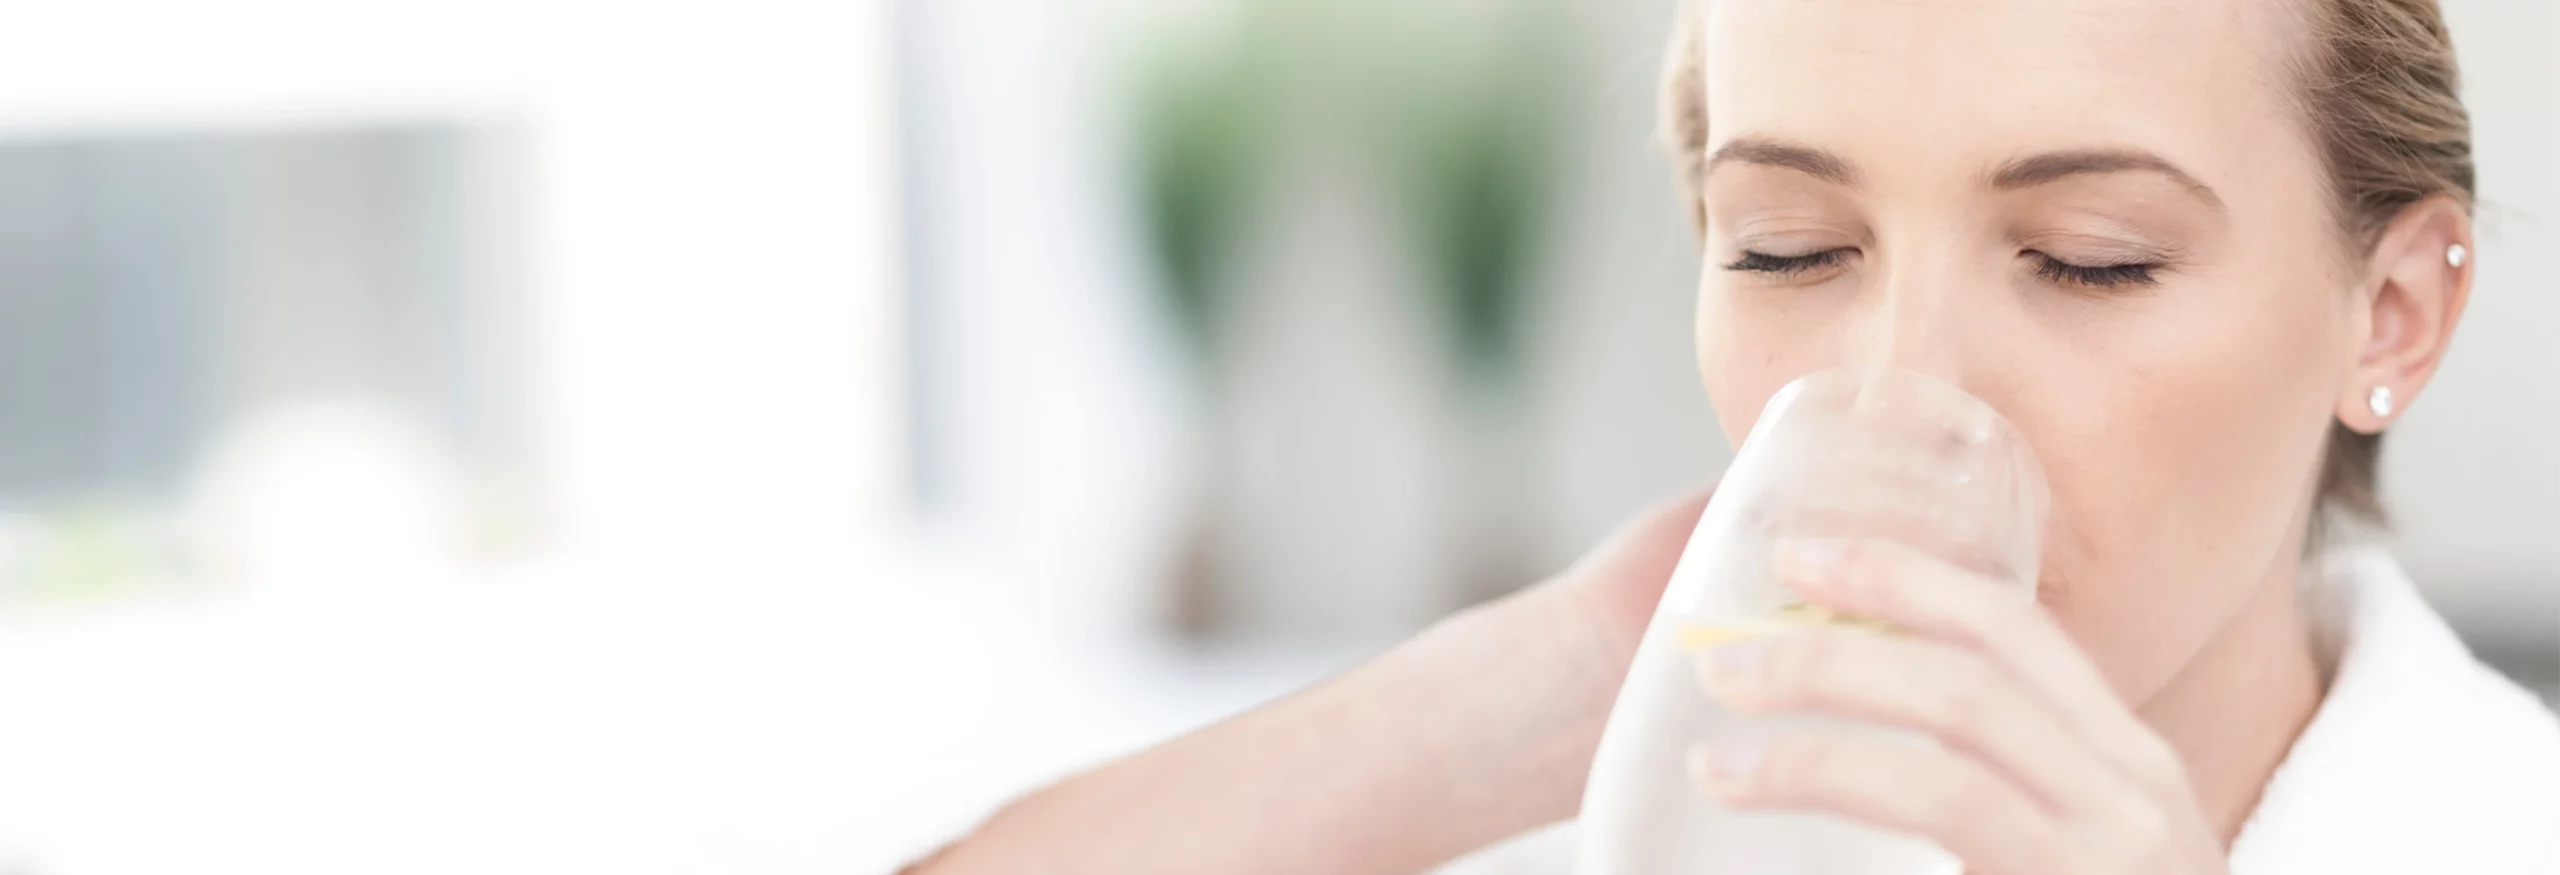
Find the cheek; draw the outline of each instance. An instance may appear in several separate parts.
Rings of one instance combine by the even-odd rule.
[[[2057,358],[2059,382],[2039,388],[2046,399],[2030,428],[2054,484],[2054,522],[2048,557],[2048,603],[2128,697],[2139,700],[2159,688],[2265,581],[2292,568],[2336,388],[2343,310],[2326,300],[2337,293],[2313,278],[2270,276],[2164,291],[2154,311],[2123,320]]]
[[[1694,337],[1701,382],[1707,392],[1721,428],[1730,443],[1738,447],[1769,400],[1788,381],[1838,363],[1836,338],[1819,315],[1781,296],[1738,293],[1721,282],[1721,270],[1709,263],[1702,272],[1695,317]]]

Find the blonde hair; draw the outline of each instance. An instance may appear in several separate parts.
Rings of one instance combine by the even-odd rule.
[[[2408,206],[2431,197],[2451,197],[2468,210],[2476,197],[2469,117],[2460,99],[2458,70],[2450,35],[2436,0],[2296,0],[2306,5],[2304,50],[2293,60],[2297,106],[2327,171],[2331,200],[2346,250],[2359,259],[2370,252],[2384,228]],[[1707,138],[1701,0],[1683,0],[1675,23],[1662,88],[1661,122],[1694,223],[1705,229],[1701,196]],[[2318,488],[2319,499],[2328,508],[2374,521],[2384,518],[2376,484],[2381,435],[2359,433],[2332,422]]]

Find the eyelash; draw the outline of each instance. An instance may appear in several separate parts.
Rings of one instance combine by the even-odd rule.
[[[2157,285],[2154,273],[2161,265],[2154,263],[2085,266],[2068,263],[2041,252],[2029,251],[2036,260],[2036,273],[2041,279],[2061,285],[2103,289]],[[1835,249],[1798,256],[1778,256],[1746,250],[1738,260],[1724,266],[1726,270],[1791,276],[1835,265],[1848,258],[1849,249]]]
[[[2156,263],[2139,263],[2112,265],[2086,266],[2067,263],[2041,252],[2030,251],[2036,260],[2036,272],[2039,277],[2059,285],[2104,289],[2112,289],[2130,286],[2149,286],[2158,284],[2153,272],[2161,266]]]
[[[1725,266],[1726,270],[1783,275],[1794,275],[1834,265],[1846,259],[1850,249],[1833,249],[1799,256],[1778,256],[1746,250],[1739,259]]]
[[[2035,256],[2035,275],[2061,287],[2083,287],[2087,289],[2121,289],[2125,287],[2154,287],[2162,281],[2152,273],[2162,268],[2156,264],[2072,264],[2036,251],[2028,251],[2028,256]],[[1751,274],[1774,274],[1787,277],[1827,268],[1848,259],[1846,248],[1830,248],[1805,256],[1783,256],[1747,251],[1724,269]]]

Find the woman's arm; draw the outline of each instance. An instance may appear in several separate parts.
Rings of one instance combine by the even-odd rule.
[[[1634,652],[1635,641],[1705,501],[1703,494],[1647,513],[1556,580],[1443,621],[1394,649],[1342,675],[1257,710],[1075,777],[1015,802],[966,839],[909,870],[922,875],[1036,871],[1062,873],[1402,873],[1418,871],[1494,841],[1574,814],[1605,716]]]

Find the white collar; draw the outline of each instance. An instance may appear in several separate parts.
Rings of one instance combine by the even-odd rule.
[[[2322,704],[2270,781],[2232,850],[2234,875],[2279,875],[2283,873],[2560,872],[2560,722],[2532,696],[2474,659],[2387,553],[2376,547],[2331,553],[2309,586],[2308,603],[2325,664],[2335,668]]]

